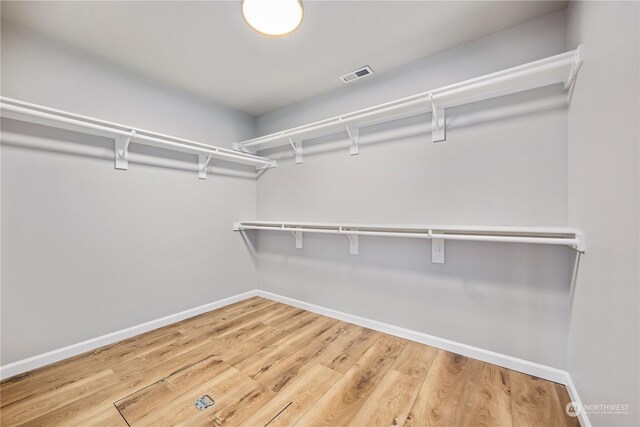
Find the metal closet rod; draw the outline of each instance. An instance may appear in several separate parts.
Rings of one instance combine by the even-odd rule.
[[[389,237],[399,237],[431,239],[516,243],[563,245],[571,247],[580,251],[584,251],[584,243],[582,233],[578,230],[565,228],[503,227],[465,227],[441,226],[440,228],[425,226],[423,232],[407,231],[392,231],[364,231],[356,229],[353,225],[331,225],[326,224],[313,228],[305,226],[271,224],[267,225],[255,225],[241,223],[234,224],[234,230],[238,231],[249,230],[261,230],[311,233],[366,236]],[[395,226],[367,226],[363,225],[359,227],[369,229],[378,228],[386,230]],[[406,229],[413,229],[419,226],[413,226]],[[561,235],[567,235],[570,237],[558,237]]]
[[[2,117],[28,121],[32,122],[72,130],[84,129],[96,134],[109,137],[120,136],[130,138],[130,142],[194,154],[201,154],[228,161],[263,167],[276,167],[276,162],[268,158],[184,139],[116,123],[51,108],[5,97],[0,97],[0,110]]]
[[[309,139],[343,131],[350,126],[356,128],[414,115],[452,107],[558,83],[564,83],[565,89],[572,83],[583,60],[583,45],[575,50],[468,80],[392,101],[274,133],[235,144],[235,148],[242,149],[260,150],[262,146],[274,146],[288,144],[290,139],[295,140]]]

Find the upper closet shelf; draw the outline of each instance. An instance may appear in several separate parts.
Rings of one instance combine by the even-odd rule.
[[[346,131],[350,139],[352,155],[358,154],[358,128],[425,113],[432,112],[432,138],[434,142],[445,140],[445,109],[452,107],[559,83],[563,83],[566,90],[574,80],[583,60],[583,46],[581,45],[575,50],[476,78],[363,109],[235,144],[236,149],[254,153],[260,150],[277,146],[290,144],[296,153],[296,163],[302,163],[302,151],[301,141]]]
[[[302,233],[340,234],[348,237],[350,244],[350,254],[358,254],[358,236],[397,237],[428,239],[432,241],[432,263],[444,263],[444,240],[453,240],[558,245],[568,246],[581,252],[585,252],[585,242],[583,233],[578,229],[559,227],[510,227],[476,226],[426,225],[369,224],[347,223],[289,222],[260,221],[242,221],[234,224],[234,231],[259,230],[291,232],[296,239],[296,248],[302,248]]]
[[[0,97],[0,112],[2,117],[85,133],[114,138],[115,169],[128,169],[128,150],[130,143],[134,143],[198,155],[198,166],[199,178],[206,179],[206,167],[212,159],[218,159],[230,162],[252,165],[259,169],[271,168],[276,166],[276,161],[267,158],[175,137],[148,131],[130,126],[111,122],[29,103],[5,97]]]

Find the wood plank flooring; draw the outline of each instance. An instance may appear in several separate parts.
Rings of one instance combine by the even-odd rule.
[[[503,368],[256,297],[11,378],[0,383],[0,422],[2,426],[27,425],[166,426],[173,425],[196,426],[343,426],[579,426],[577,419],[566,415],[565,406],[570,399],[564,386]],[[205,393],[216,403],[202,412],[193,405]]]

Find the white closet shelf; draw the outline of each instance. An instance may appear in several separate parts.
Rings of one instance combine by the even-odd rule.
[[[470,103],[560,83],[567,89],[574,80],[583,60],[583,46],[581,45],[575,50],[553,56],[465,81],[330,118],[238,143],[234,145],[236,149],[254,153],[263,149],[290,144],[297,155],[297,163],[301,163],[301,141],[342,132],[346,132],[351,140],[351,154],[358,154],[358,128],[425,113],[432,112],[432,137],[434,142],[445,140],[445,109]]]
[[[444,240],[453,240],[558,245],[568,246],[581,252],[585,252],[585,243],[584,234],[578,229],[559,227],[527,227],[467,226],[439,225],[336,223],[308,222],[245,221],[234,223],[234,231],[262,230],[291,232],[296,238],[296,247],[302,248],[302,233],[340,234],[348,237],[352,254],[358,254],[358,236],[397,237],[428,239],[432,241],[432,261],[436,263],[444,263]]]
[[[199,167],[199,178],[206,179],[206,168],[211,159],[218,159],[230,162],[252,165],[259,169],[271,168],[276,166],[276,161],[263,157],[239,151],[218,147],[125,125],[81,115],[5,97],[0,97],[0,113],[2,117],[29,122],[73,131],[114,138],[115,169],[128,169],[128,149],[130,143],[134,143],[198,155]]]

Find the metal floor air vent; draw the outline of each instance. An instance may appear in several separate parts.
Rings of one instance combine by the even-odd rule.
[[[194,404],[197,409],[201,411],[203,411],[208,408],[214,405],[215,401],[208,395],[204,395],[198,399]]]
[[[358,69],[343,75],[339,78],[345,83],[349,83],[362,78],[372,75],[374,72],[369,66],[365,66]]]

